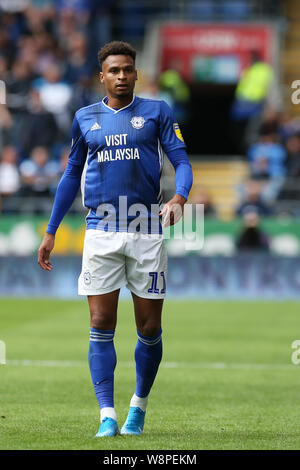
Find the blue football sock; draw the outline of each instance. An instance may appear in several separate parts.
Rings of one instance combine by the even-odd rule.
[[[114,371],[116,364],[116,354],[113,341],[114,335],[114,330],[98,330],[90,327],[90,337],[88,357],[91,376],[95,392],[100,408],[110,407],[114,408]]]
[[[136,389],[135,394],[139,397],[143,398],[148,396],[151,388],[155,379],[162,356],[162,342],[161,335],[162,331],[160,330],[158,334],[153,337],[146,337],[137,331],[138,339],[135,351],[136,371]]]

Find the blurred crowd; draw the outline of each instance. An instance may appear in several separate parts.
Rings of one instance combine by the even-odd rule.
[[[260,215],[269,216],[267,215],[276,214],[276,207],[280,201],[300,201],[300,195],[300,118],[291,118],[286,112],[276,112],[267,108],[263,112],[261,120],[256,132],[246,149],[246,154],[249,165],[250,182],[244,189],[243,195],[244,201],[237,211],[237,215],[242,215],[243,211],[248,203],[256,206]],[[295,212],[291,207],[292,215],[300,216],[299,212]]]
[[[257,127],[257,132],[251,136],[249,144],[246,148],[245,154],[248,167],[248,178],[240,182],[236,190],[238,201],[234,215],[242,221],[242,227],[241,232],[237,240],[237,249],[242,250],[255,249],[269,251],[268,235],[261,229],[261,221],[271,217],[289,217],[300,218],[300,118],[290,118],[286,113],[265,109]],[[206,188],[202,188],[195,192],[193,202],[204,205],[204,213],[206,217],[217,217],[217,210],[212,199],[212,193]]]
[[[49,211],[49,204],[43,201],[52,198],[67,161],[70,144],[70,132],[73,115],[77,109],[100,100],[105,94],[98,78],[99,68],[97,61],[97,52],[102,45],[114,38],[119,39],[115,32],[115,18],[124,18],[124,27],[118,32],[124,40],[130,40],[133,29],[128,26],[128,11],[139,13],[138,5],[142,8],[143,2],[107,0],[12,0],[8,1],[0,0],[0,80],[6,83],[6,104],[0,104],[0,192],[3,213],[26,209],[26,197],[34,197],[40,201],[34,208],[35,212]],[[248,126],[247,144],[244,151],[249,165],[249,181],[238,188],[240,201],[235,214],[241,218],[253,210],[259,216],[277,215],[277,201],[300,201],[300,121],[292,118],[284,113],[266,108],[254,127]],[[190,91],[176,70],[166,70],[156,81],[139,77],[137,93],[143,97],[163,99],[172,107],[180,124],[188,122],[187,104],[190,98]],[[217,217],[219,212],[204,187],[195,197],[194,202],[203,202],[206,216]],[[211,2],[190,2],[185,5],[201,10],[200,6]],[[9,203],[13,196],[21,196],[22,203],[17,206]],[[291,215],[300,216],[300,210],[289,205]],[[160,7],[170,6],[172,2],[160,2]],[[159,9],[158,4],[154,2],[153,9]],[[127,16],[122,15],[127,7]]]
[[[114,38],[114,18],[122,18],[122,12],[139,14],[138,4],[131,1],[97,0],[12,0],[8,2],[0,0],[0,84],[6,83],[6,99],[0,103],[0,193],[2,204],[2,212],[24,211],[27,206],[24,196],[39,197],[39,202],[32,202],[32,213],[50,209],[45,197],[54,196],[58,182],[65,168],[71,138],[70,133],[73,116],[77,109],[100,100],[104,97],[104,89],[99,80],[99,66],[97,60],[97,53],[101,46]],[[181,121],[186,118],[184,104],[189,98],[189,90],[176,71],[167,71],[157,80],[151,80],[141,77],[139,91],[141,96],[165,99],[174,110]],[[125,15],[118,29],[123,39],[127,40],[125,24],[130,18]],[[11,202],[11,196],[21,196],[18,205]]]
[[[101,95],[101,90],[97,78],[98,69],[97,58],[98,45],[111,40],[112,29],[111,20],[111,11],[115,4],[115,0],[107,0],[99,2],[92,0],[59,0],[55,1],[43,0],[14,0],[7,2],[0,0],[0,80],[6,84],[6,103],[0,103],[0,145],[1,149],[0,172],[0,193],[2,197],[2,208],[5,213],[6,203],[10,195],[27,196],[52,196],[65,166],[70,143],[70,131],[74,112],[79,108],[98,100]],[[40,212],[44,208],[40,204],[36,212]],[[12,210],[8,203],[7,212]]]
[[[245,155],[249,170],[249,179],[237,188],[241,203],[236,209],[236,215],[241,216],[250,206],[255,207],[260,216],[278,215],[277,207],[279,202],[286,200],[290,202],[294,201],[299,203],[300,199],[300,118],[296,117],[292,118],[286,113],[265,109],[257,128],[256,133],[252,135],[250,141],[245,150]],[[291,210],[291,215],[300,216],[299,208],[296,212]]]

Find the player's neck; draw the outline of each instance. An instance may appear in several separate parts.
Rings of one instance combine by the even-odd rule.
[[[114,109],[120,109],[128,105],[132,102],[133,98],[133,94],[130,95],[122,97],[113,97],[108,95],[107,106]]]

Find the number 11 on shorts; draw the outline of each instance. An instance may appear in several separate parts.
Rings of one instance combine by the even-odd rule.
[[[166,291],[166,283],[165,276],[164,272],[160,272],[160,275],[162,279],[163,285],[163,287],[160,292],[157,285],[158,283],[158,272],[149,272],[149,276],[152,278],[152,282],[151,286],[148,290],[148,293],[153,293],[160,294],[158,293],[164,294]]]

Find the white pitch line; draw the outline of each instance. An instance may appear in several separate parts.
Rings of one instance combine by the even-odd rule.
[[[275,364],[243,363],[204,362],[162,362],[160,367],[168,369],[178,369],[182,368],[187,369],[206,369],[223,370],[225,369],[238,370],[298,370],[293,364]],[[6,360],[8,366],[17,366],[40,367],[87,367],[88,363],[87,361],[76,361],[54,360]],[[125,362],[119,361],[118,364],[121,367],[135,367],[135,362]]]

